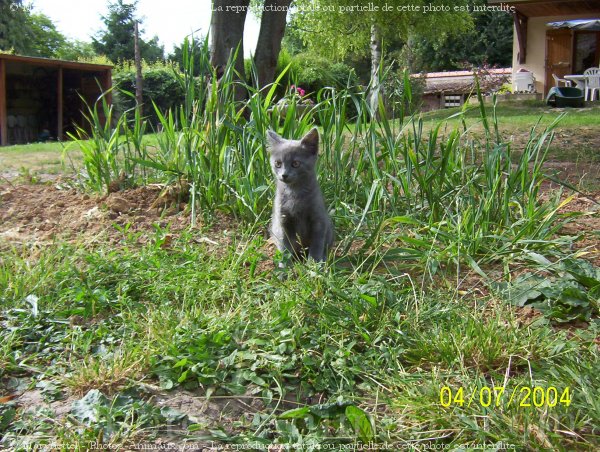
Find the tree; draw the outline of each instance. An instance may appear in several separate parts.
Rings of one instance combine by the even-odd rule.
[[[258,80],[258,86],[262,87],[272,82],[276,69],[278,56],[280,52],[282,40],[284,36],[286,27],[286,19],[291,0],[265,0],[261,18],[261,24],[254,59],[257,70]]]
[[[58,58],[75,60],[81,57],[92,57],[96,54],[90,49],[89,44],[68,40],[56,27],[49,17],[40,13],[33,13],[30,6],[23,6],[21,0],[0,0],[0,50],[12,50],[18,54],[50,58]]]
[[[62,49],[66,47],[67,43],[66,37],[58,31],[50,18],[43,14],[29,14],[27,20],[27,28],[26,33],[29,39],[27,53],[32,56],[36,56],[53,58],[58,57]]]
[[[123,3],[123,0],[117,0],[113,3],[109,3],[108,8],[108,15],[101,17],[107,29],[99,32],[95,38],[92,38],[92,44],[96,52],[107,56],[114,64],[123,61],[130,61],[134,59],[134,26],[135,22],[140,20],[135,17],[137,8],[137,0],[130,4]],[[149,62],[153,62],[164,59],[164,48],[158,44],[158,37],[155,36],[149,41],[140,40],[140,50],[142,58]]]
[[[437,38],[419,37],[416,41],[415,52],[418,56],[416,63],[418,71],[434,71],[463,69],[467,66],[481,66],[485,65],[506,67],[512,65],[513,25],[513,19],[511,14],[485,11],[471,13],[474,23],[474,27],[457,34],[449,35],[442,33]],[[475,0],[474,4],[485,5],[485,0]]]
[[[29,7],[23,6],[22,0],[0,0],[0,50],[13,50],[19,54],[23,54],[27,52],[28,46],[28,39],[27,35],[28,25]]]
[[[304,42],[302,34],[302,31],[296,28],[294,22],[290,22],[292,23],[286,24],[285,34],[282,40],[282,48],[286,50],[289,55],[293,56],[303,52],[307,51],[307,47]]]
[[[92,60],[98,56],[94,49],[93,45],[91,43],[77,40],[67,40],[63,46],[58,51],[55,56],[57,58],[71,61]]]
[[[251,0],[213,0],[213,7],[211,19],[211,37],[210,41],[211,63],[214,67],[225,66],[230,57],[237,52],[235,67],[241,79],[245,78],[243,56],[244,45],[243,40],[244,25]],[[258,78],[257,83],[262,87],[272,82],[276,70],[277,60],[281,47],[281,42],[285,33],[286,19],[291,0],[253,0],[252,6],[261,15],[261,25],[256,49],[254,53],[254,59],[258,72]],[[239,89],[236,93],[237,98],[242,97],[243,93]]]
[[[244,73],[243,55],[243,36],[245,21],[249,6],[250,0],[213,0],[213,8],[211,18],[210,47],[211,59],[211,64],[215,67],[223,67],[228,63],[229,58],[237,52],[235,67],[237,72],[241,75]]]
[[[405,46],[414,39],[414,35],[435,36],[441,33],[451,33],[466,29],[471,25],[471,19],[467,12],[467,0],[459,0],[449,4],[443,0],[389,0],[385,3],[373,2],[357,2],[353,0],[297,0],[297,9],[292,20],[304,31],[303,36],[311,49],[338,59],[351,52],[358,53],[371,53],[371,65],[370,104],[375,107],[381,93],[381,87],[379,79],[379,67],[386,41],[401,37]],[[409,58],[404,62],[409,71],[413,65],[413,60],[408,53]]]

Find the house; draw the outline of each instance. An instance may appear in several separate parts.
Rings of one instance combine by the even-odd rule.
[[[47,139],[55,139],[62,140],[68,131],[74,131],[75,125],[86,126],[83,115],[85,103],[93,104],[102,93],[110,89],[112,66],[73,62],[51,59],[20,56],[0,53],[0,145],[25,143]]]
[[[600,58],[600,30],[575,27],[570,26],[578,19],[600,19],[600,0],[488,0],[489,6],[501,7],[512,12],[514,21],[513,64],[513,81],[517,73],[523,75],[526,70],[533,74],[535,91],[545,94],[555,84],[552,74],[561,77],[568,74],[581,74],[587,67],[598,67]]]
[[[433,72],[412,76],[421,79],[424,83],[422,101],[422,111],[427,111],[445,108],[460,106],[465,103],[468,97],[475,92],[476,88],[475,79],[475,72],[464,70],[460,71]],[[509,81],[512,72],[511,68],[479,70],[477,74],[481,91],[485,94],[496,91]]]

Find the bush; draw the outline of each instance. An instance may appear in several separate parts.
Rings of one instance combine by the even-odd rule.
[[[173,110],[184,103],[185,97],[185,90],[178,80],[176,73],[179,69],[174,66],[163,64],[156,64],[142,68],[143,83],[143,93],[144,115],[154,127],[159,122],[153,105],[153,101],[162,113],[170,109]],[[119,116],[126,111],[135,107],[135,65],[131,65],[116,67],[113,76],[113,83],[119,88],[114,92],[113,103]]]
[[[358,79],[353,69],[349,66],[341,62],[333,63],[327,59],[310,53],[304,53],[293,56],[291,56],[283,49],[278,60],[277,73],[278,75],[287,65],[291,63],[288,73],[282,80],[284,85],[292,85],[300,86],[308,93],[316,93],[323,88],[328,87],[333,87],[338,90],[346,88],[349,83],[351,87],[358,84]]]

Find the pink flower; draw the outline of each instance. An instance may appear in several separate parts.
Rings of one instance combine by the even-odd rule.
[[[306,91],[300,87],[296,87],[295,85],[291,85],[290,88],[291,93],[293,94],[297,94],[301,97],[304,97],[306,93]]]

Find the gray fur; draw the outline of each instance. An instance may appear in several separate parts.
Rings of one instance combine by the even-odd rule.
[[[271,227],[271,233],[279,250],[283,253],[288,252],[297,259],[304,257],[307,249],[309,257],[318,262],[325,261],[329,250],[333,243],[334,234],[333,229],[316,176],[315,165],[317,159],[319,138],[317,129],[313,128],[309,133],[300,140],[287,140],[272,131],[268,131],[268,146],[271,166],[276,179],[276,190]]]

